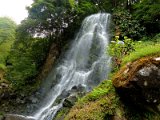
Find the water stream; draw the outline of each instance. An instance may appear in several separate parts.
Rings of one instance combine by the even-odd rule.
[[[103,13],[99,13],[86,17],[83,22],[81,27],[69,50],[68,50],[63,58],[62,62],[58,65],[54,71],[54,73],[49,75],[47,79],[49,80],[52,79],[58,79],[58,84],[49,87],[47,93],[39,109],[32,115],[34,119],[39,120],[52,120],[55,115],[60,108],[62,107],[64,99],[62,99],[62,100],[59,104],[55,105],[54,104],[58,96],[62,94],[63,91],[67,91],[71,89],[75,86],[81,85],[82,86],[87,90],[89,90],[100,83],[102,80],[106,79],[109,71],[109,66],[110,58],[106,53],[106,47],[108,44],[109,40],[109,36],[108,32],[110,19],[110,14]],[[52,84],[50,83],[45,83],[48,84]]]

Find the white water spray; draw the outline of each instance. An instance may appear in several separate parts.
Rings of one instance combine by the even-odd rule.
[[[106,55],[106,45],[107,47],[109,41],[108,30],[110,15],[105,13],[99,13],[90,16],[86,18],[83,22],[80,30],[71,46],[71,48],[66,54],[66,56],[63,61],[56,69],[56,71],[54,71],[54,74],[58,74],[58,81],[59,81],[55,86],[50,89],[48,93],[43,102],[43,104],[40,108],[33,116],[36,120],[52,120],[55,115],[57,111],[62,107],[63,99],[60,104],[56,105],[53,105],[58,96],[61,95],[64,90],[67,91],[71,89],[75,86],[81,85],[85,87],[87,91],[88,90],[94,86],[95,86],[103,80],[107,78],[107,74],[109,71],[110,66],[109,68],[110,57]],[[55,79],[55,75],[51,75],[46,79]]]

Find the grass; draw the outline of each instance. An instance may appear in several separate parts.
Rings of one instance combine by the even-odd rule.
[[[135,43],[135,51],[131,52],[127,57],[126,55],[123,59],[122,57],[122,65],[124,65],[129,62],[132,62],[140,58],[147,56],[158,54],[160,54],[160,44],[151,42],[146,42],[138,43],[139,42]]]
[[[114,89],[111,89],[112,85],[112,81],[110,80],[105,80],[107,81],[103,81],[100,85],[93,89],[93,91],[86,95],[86,96],[79,100],[79,104],[81,101],[82,103],[90,101],[94,101],[104,96],[112,90]]]

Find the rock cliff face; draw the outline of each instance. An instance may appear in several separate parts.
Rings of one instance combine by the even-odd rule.
[[[62,49],[59,49],[57,44],[53,43],[51,47],[47,58],[43,66],[42,65],[42,69],[37,78],[39,80],[43,80],[45,77],[46,79],[46,77],[53,67],[53,66],[60,54],[60,50]]]
[[[9,94],[9,93],[11,86],[8,81],[4,79],[3,74],[4,76],[4,71],[0,70],[0,102],[2,98],[6,98]]]
[[[126,97],[128,101],[132,101],[134,103],[138,105],[144,106],[149,105],[156,105],[160,104],[160,57],[144,57],[146,58],[142,58],[132,63],[130,63],[123,67],[115,76],[113,80],[113,83],[115,87],[116,87],[119,94],[123,96],[122,97],[126,99]]]

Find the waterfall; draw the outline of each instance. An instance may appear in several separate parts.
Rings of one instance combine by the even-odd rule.
[[[58,96],[61,95],[63,91],[67,91],[71,89],[75,86],[82,85],[86,90],[90,90],[91,89],[103,80],[106,79],[109,71],[110,66],[109,68],[110,57],[106,55],[106,46],[108,45],[109,39],[108,28],[110,20],[110,14],[102,13],[98,13],[85,18],[79,31],[68,51],[66,52],[65,56],[60,64],[55,68],[54,73],[50,74],[47,79],[57,79],[58,83],[54,86],[50,86],[40,108],[34,113],[33,118],[37,120],[52,120],[55,115],[57,112],[62,106],[64,99],[57,105],[53,105]],[[47,85],[52,84],[50,83],[46,83]]]

